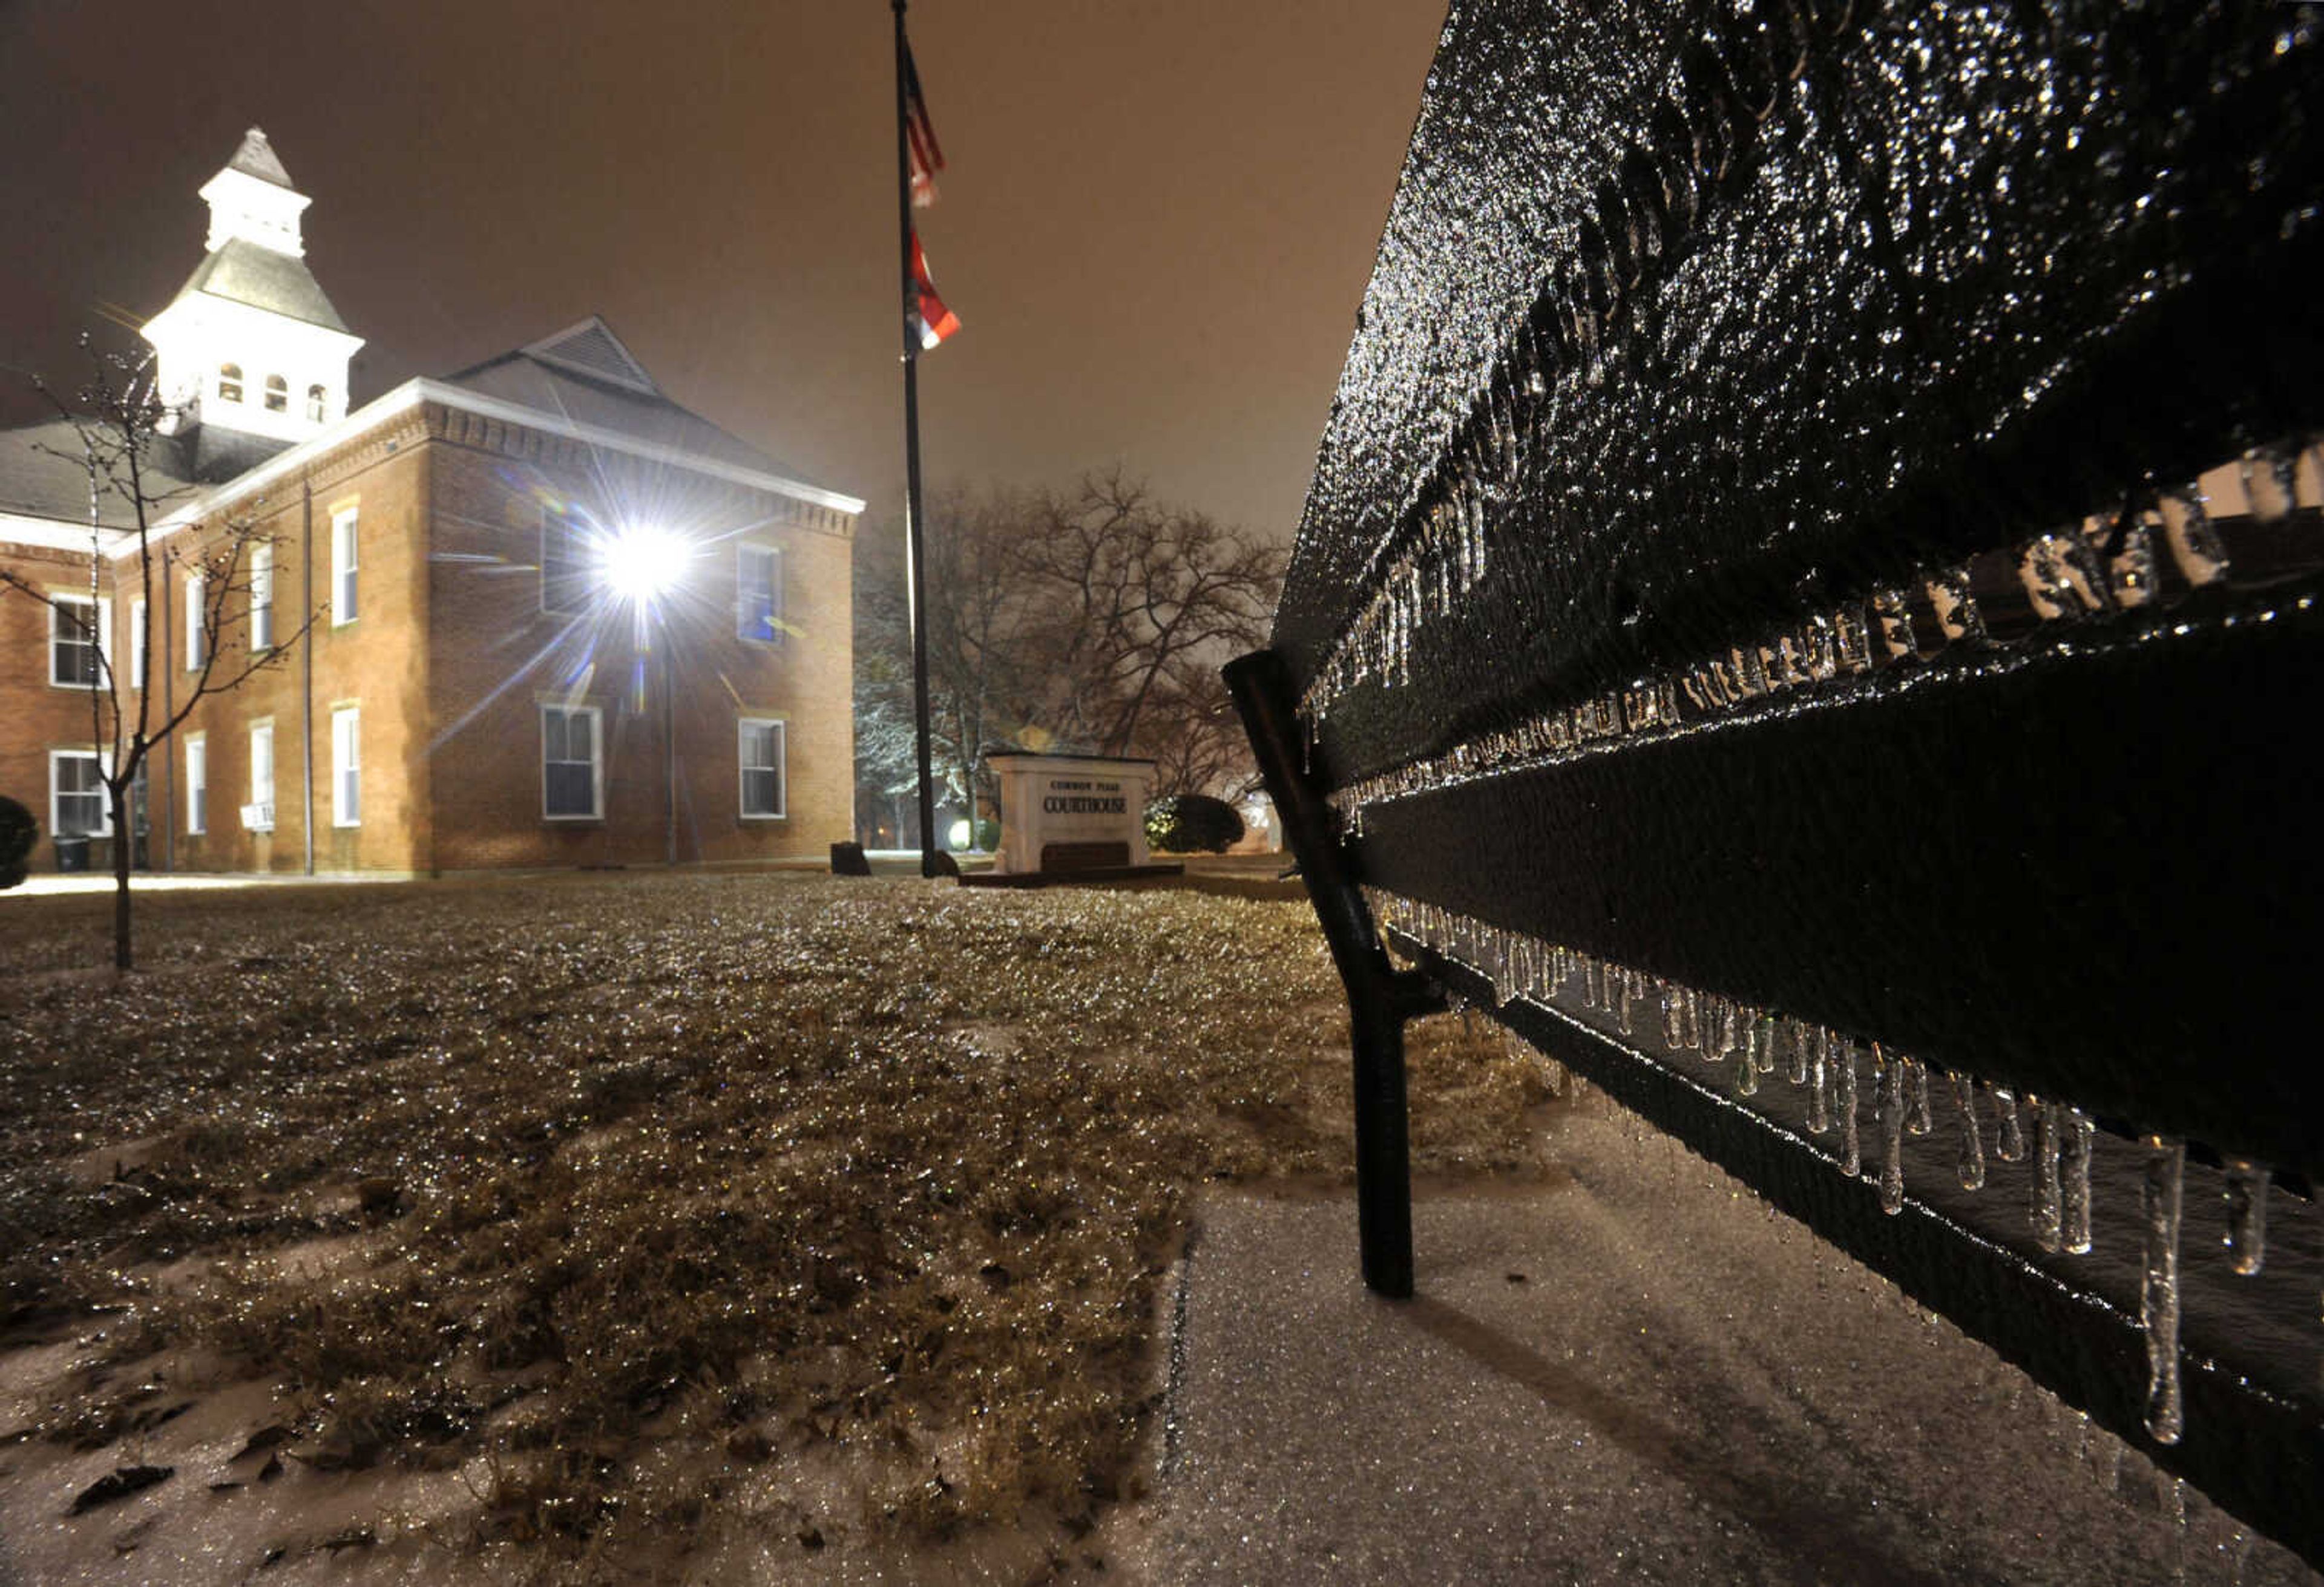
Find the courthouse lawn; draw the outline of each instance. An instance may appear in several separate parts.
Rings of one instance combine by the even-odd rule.
[[[776,1536],[804,1561],[1028,1536],[1068,1554],[1113,1502],[1132,1495],[1155,1401],[1157,1291],[1199,1180],[1343,1180],[1349,1160],[1344,1013],[1308,908],[1170,892],[984,892],[917,880],[647,874],[378,886],[300,886],[143,896],[137,974],[105,972],[108,897],[0,898],[0,1578],[29,1520],[50,1546],[157,1564],[173,1530],[254,1517],[224,1547],[299,1558],[443,1550],[434,1565],[619,1572]],[[1437,1172],[1523,1167],[1540,1064],[1450,1017],[1415,1029],[1416,1168]],[[171,1456],[174,1476],[144,1494],[58,1522],[86,1479]],[[334,1483],[328,1527],[300,1521],[298,1486]]]

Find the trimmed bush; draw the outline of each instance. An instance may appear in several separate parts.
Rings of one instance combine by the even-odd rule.
[[[1205,795],[1174,795],[1152,802],[1146,809],[1144,821],[1149,847],[1171,852],[1223,852],[1244,835],[1245,827],[1238,812],[1225,802]]]
[[[6,796],[0,796],[0,889],[14,887],[27,879],[30,856],[38,834],[35,820],[24,805]]]

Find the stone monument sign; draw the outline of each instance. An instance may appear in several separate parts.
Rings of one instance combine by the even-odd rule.
[[[996,873],[1012,875],[1113,869],[1146,866],[1149,859],[1143,819],[1156,774],[1153,761],[1102,757],[1067,757],[1003,751],[988,757],[1001,783],[1001,837]]]

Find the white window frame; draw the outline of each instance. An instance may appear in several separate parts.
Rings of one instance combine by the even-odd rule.
[[[78,690],[103,688],[114,655],[110,640],[111,598],[59,592],[49,594],[48,680],[52,686]],[[96,653],[97,665],[93,676],[86,682],[59,677],[57,665],[59,645],[64,638],[65,610],[68,606],[86,610],[90,615],[77,619]]]
[[[265,380],[263,386],[263,407],[266,412],[288,414],[289,409],[290,388],[287,379],[280,374],[270,374]]]
[[[577,514],[542,507],[539,565],[540,572],[540,605],[542,612],[554,616],[573,617],[586,615],[591,602],[589,530]],[[552,535],[562,537],[570,555],[558,562],[552,570],[550,550]],[[569,604],[557,604],[553,597],[566,597]]]
[[[242,367],[237,363],[228,362],[220,365],[217,380],[217,395],[220,401],[239,404],[244,401],[244,380]]]
[[[50,830],[52,835],[68,836],[111,837],[112,833],[110,799],[102,784],[106,757],[101,751],[90,749],[53,749],[49,752]],[[91,762],[97,766],[100,781],[93,795],[88,790],[76,790],[71,796],[80,798],[94,796],[98,802],[97,828],[85,834],[67,834],[62,818],[60,802],[65,795],[60,785],[60,764],[69,760]]]
[[[333,826],[338,828],[354,828],[361,826],[361,789],[360,705],[334,706],[330,713],[332,771],[331,797]]]
[[[254,654],[273,649],[273,629],[274,548],[270,542],[261,541],[252,546],[249,586],[249,643]]]
[[[187,736],[184,749],[187,784],[186,794],[186,830],[189,835],[204,835],[207,831],[207,797],[208,790],[206,734],[198,732]]]
[[[737,719],[738,811],[742,819],[748,821],[777,821],[788,819],[788,734],[786,720],[774,717],[742,717]],[[776,809],[770,812],[753,812],[750,807],[748,773],[754,769],[772,769],[776,776],[777,792]],[[769,727],[775,729],[775,763],[771,768],[753,767],[746,758],[751,729]]]
[[[549,821],[595,821],[604,820],[604,743],[602,708],[591,705],[543,702],[540,704],[542,820]],[[548,754],[550,715],[587,717],[590,720],[591,808],[586,812],[555,812],[549,809],[549,772],[551,762]],[[554,764],[571,765],[579,764],[567,758]]]
[[[737,542],[735,570],[735,630],[738,638],[759,644],[780,645],[784,637],[784,555],[781,546],[755,542]],[[770,563],[768,633],[752,632],[749,619],[753,614],[746,609],[749,587],[743,572],[753,556],[764,556]]]
[[[186,617],[185,662],[188,672],[199,672],[207,658],[208,625],[206,619],[206,579],[203,573],[197,572],[188,573],[184,583]]]
[[[147,601],[141,598],[132,601],[130,609],[129,647],[130,658],[129,687],[143,689],[145,685],[147,646]]]
[[[257,819],[245,821],[247,830],[271,831],[274,826],[274,726],[271,720],[252,724],[249,732],[249,804],[258,808]]]
[[[332,512],[331,554],[332,557],[331,604],[333,627],[342,627],[355,621],[359,614],[359,508],[348,507]]]
[[[309,422],[323,422],[326,418],[327,399],[326,388],[319,384],[312,384],[307,389],[306,400],[306,412]]]

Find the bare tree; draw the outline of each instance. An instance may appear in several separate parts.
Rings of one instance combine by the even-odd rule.
[[[1118,472],[1087,475],[1072,492],[948,490],[933,502],[925,531],[932,736],[941,788],[969,804],[993,793],[984,750],[1003,738],[1031,748],[1151,757],[1160,764],[1163,793],[1233,790],[1246,782],[1247,752],[1215,669],[1233,655],[1259,644],[1281,583],[1281,552],[1200,514],[1168,508]],[[909,638],[900,571],[875,556],[858,572],[858,775],[864,787],[882,792],[911,789]]]
[[[1165,506],[1118,471],[1085,476],[1074,494],[1039,497],[1035,518],[1015,545],[1012,573],[1030,601],[1035,647],[1052,658],[1045,711],[1060,738],[1086,744],[1099,753],[1120,755],[1151,744],[1140,727],[1199,667],[1213,667],[1260,642],[1282,578],[1281,552],[1199,513]]]
[[[79,452],[44,448],[79,465],[86,472],[90,547],[87,603],[60,599],[16,573],[0,567],[0,590],[12,590],[47,607],[88,693],[99,775],[114,837],[115,967],[122,972],[133,968],[131,895],[131,801],[144,766],[203,700],[230,691],[274,665],[307,636],[314,613],[300,612],[289,631],[254,646],[250,630],[254,589],[272,622],[272,573],[254,570],[254,552],[273,542],[250,521],[230,521],[211,531],[194,527],[165,537],[157,533],[177,488],[161,461],[171,411],[160,397],[154,358],[99,352],[83,336],[93,375],[72,406],[40,387],[73,431]],[[152,630],[156,592],[165,601],[180,579],[197,581],[188,619],[200,629],[188,639],[189,678],[165,705],[152,685],[156,656]],[[110,638],[98,627],[108,586],[118,592],[125,584],[134,592],[142,626],[134,638],[132,676],[115,666]]]

